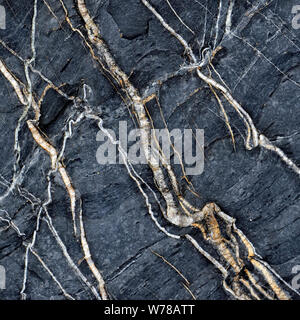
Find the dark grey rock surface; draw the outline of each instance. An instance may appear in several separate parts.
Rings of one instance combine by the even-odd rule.
[[[293,278],[292,268],[300,263],[300,190],[299,177],[274,154],[259,148],[247,151],[240,133],[245,129],[233,108],[225,106],[237,141],[235,151],[221,111],[209,87],[197,77],[194,71],[181,72],[165,81],[167,75],[175,73],[188,62],[181,44],[168,33],[139,0],[87,0],[86,4],[113,56],[142,95],[158,80],[162,80],[162,85],[154,87],[169,128],[202,128],[205,133],[205,168],[201,175],[189,177],[200,197],[196,198],[190,193],[184,180],[180,180],[183,195],[200,208],[212,200],[237,220],[237,225],[252,242],[261,256],[290,284]],[[115,299],[191,299],[191,295],[182,284],[183,280],[175,271],[152,252],[157,252],[180,270],[190,282],[190,289],[197,299],[232,299],[222,288],[222,276],[214,266],[196,251],[188,241],[170,239],[156,227],[148,214],[144,199],[123,165],[101,165],[97,163],[96,152],[101,143],[95,140],[99,129],[94,121],[84,120],[74,127],[72,136],[67,142],[64,157],[64,163],[76,190],[81,195],[86,233],[94,261],[104,277],[110,296]],[[292,7],[297,4],[294,0],[257,1],[259,7],[252,16],[246,15],[254,4],[249,0],[234,1],[231,29],[236,36],[224,34],[229,1],[223,1],[216,43],[223,47],[216,55],[212,63],[237,100],[251,116],[258,130],[266,135],[296,163],[300,164],[300,103],[300,29],[292,28]],[[5,209],[25,237],[21,237],[4,222],[0,222],[0,264],[6,268],[6,290],[0,290],[0,299],[19,299],[23,281],[25,244],[30,241],[35,227],[39,204],[32,204],[22,196],[28,191],[43,202],[47,199],[47,173],[50,168],[50,157],[33,140],[25,121],[33,117],[32,110],[21,123],[19,137],[21,150],[18,171],[23,170],[20,181],[8,196],[4,196],[13,180],[15,129],[24,109],[8,81],[0,74],[0,216],[5,218]],[[56,85],[67,94],[82,97],[84,84],[89,86],[88,103],[101,115],[105,127],[118,131],[119,121],[127,121],[129,129],[135,127],[126,105],[96,64],[77,32],[72,31],[66,22],[60,1],[56,0],[39,1],[36,28],[36,59],[34,66]],[[214,46],[219,2],[211,0],[170,0],[179,17],[193,30],[194,34],[181,23],[165,1],[150,0],[171,26],[186,39],[199,60],[203,49]],[[46,223],[42,219],[35,246],[36,250],[69,294],[78,299],[94,299],[87,287],[80,282],[68,265]],[[30,39],[34,0],[7,1],[0,1],[6,10],[6,30],[0,30],[0,39],[26,60],[31,57]],[[73,102],[66,99],[53,90],[48,90],[41,108],[40,128],[60,151],[67,121],[78,114]],[[53,223],[74,261],[79,262],[83,257],[79,241],[74,238],[68,195],[59,175],[55,174],[52,180],[52,202],[48,207]],[[35,257],[30,253],[26,289],[27,299],[64,299],[56,284]],[[24,64],[0,44],[0,57],[7,67],[25,84]],[[157,205],[153,203],[156,215],[164,227],[176,234],[190,233],[202,241],[197,231],[190,228],[180,229],[169,224],[162,218]],[[72,1],[64,0],[75,28],[84,31],[84,25]],[[47,83],[36,73],[30,72],[33,89],[37,96],[41,95]],[[135,168],[155,190],[151,171],[145,164]],[[163,127],[158,106],[150,103],[149,110],[154,122]],[[82,262],[79,267],[91,283],[97,285],[86,263]],[[180,168],[175,166],[175,170],[180,178]]]

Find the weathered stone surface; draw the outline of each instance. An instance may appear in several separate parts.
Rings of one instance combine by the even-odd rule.
[[[176,72],[189,62],[180,43],[166,31],[150,11],[138,0],[88,0],[86,4],[113,56],[142,95],[156,88],[156,93],[169,128],[202,128],[205,133],[205,169],[201,175],[189,177],[200,197],[193,196],[188,189],[179,167],[175,166],[184,196],[199,208],[212,201],[237,220],[236,224],[252,242],[261,256],[290,284],[294,275],[291,268],[300,264],[300,190],[299,177],[282,162],[276,154],[260,148],[247,151],[240,133],[245,137],[243,124],[234,109],[228,104],[226,108],[236,139],[235,151],[220,108],[208,85],[199,79],[194,71],[181,72],[165,81],[166,76]],[[180,276],[150,250],[156,251],[181,271],[190,281],[190,289],[197,299],[232,299],[222,288],[222,277],[218,270],[198,252],[188,241],[169,238],[156,227],[148,214],[144,199],[123,165],[101,165],[97,163],[96,153],[100,143],[95,140],[99,129],[95,121],[85,119],[74,127],[72,136],[67,142],[63,161],[75,188],[82,198],[83,218],[92,256],[104,279],[110,296],[115,299],[191,299],[191,295],[184,287]],[[251,116],[258,130],[266,135],[296,163],[300,161],[299,129],[300,67],[300,31],[292,28],[292,8],[296,1],[273,1],[265,5],[263,0],[252,17],[245,14],[252,6],[252,1],[234,1],[231,30],[237,36],[225,34],[228,1],[224,1],[217,29],[218,1],[175,0],[170,2],[178,15],[194,33],[181,23],[165,1],[151,0],[152,4],[172,27],[186,39],[200,61],[202,49],[214,46],[214,42],[222,48],[211,62],[237,100]],[[19,299],[23,281],[25,244],[30,242],[35,228],[39,204],[32,204],[22,196],[28,191],[43,202],[47,199],[47,174],[51,165],[49,155],[36,144],[29,131],[25,120],[34,118],[32,109],[22,121],[19,133],[20,149],[20,163],[16,172],[23,170],[18,184],[7,197],[3,197],[12,182],[16,157],[14,153],[15,129],[24,109],[6,78],[0,74],[0,141],[1,145],[0,168],[0,216],[5,218],[4,209],[25,236],[21,237],[4,222],[0,222],[0,264],[6,268],[6,290],[0,290],[0,299]],[[60,0],[38,1],[37,9],[35,69],[40,71],[66,94],[83,97],[84,84],[90,87],[86,100],[93,110],[101,115],[104,127],[118,131],[119,121],[128,121],[128,129],[136,127],[129,113],[132,107],[126,105],[109,81],[103,74],[79,35],[71,30],[66,21]],[[87,287],[82,284],[71,270],[43,219],[34,245],[36,250],[68,293],[77,299],[95,299]],[[23,58],[28,60],[32,55],[30,44],[34,1],[2,1],[6,11],[6,30],[0,30],[0,39]],[[57,149],[61,148],[67,121],[79,114],[74,104],[53,90],[49,90],[43,100],[39,126]],[[83,258],[80,243],[74,238],[68,194],[60,177],[56,172],[52,180],[52,203],[47,207],[54,225],[76,264]],[[29,254],[28,279],[25,292],[28,299],[64,299],[61,291],[33,254]],[[27,83],[23,63],[0,44],[0,59],[23,83]],[[201,243],[199,232],[191,228],[181,229],[168,224],[162,217],[157,205],[153,202],[155,214],[162,225],[175,234],[191,233]],[[84,33],[84,25],[72,0],[65,0],[73,25]],[[39,75],[29,71],[35,96],[40,97],[47,84]],[[140,175],[155,189],[151,170],[145,165],[135,166]],[[152,101],[148,107],[154,122],[163,127],[158,105]],[[91,283],[97,284],[84,260],[78,267]],[[152,83],[159,80],[161,85],[154,87]]]

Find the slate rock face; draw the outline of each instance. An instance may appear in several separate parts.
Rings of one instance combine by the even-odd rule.
[[[165,220],[146,182],[164,206],[164,200],[153,179],[153,174],[148,164],[133,165],[137,172],[142,177],[156,220],[171,233],[182,236],[180,240],[171,238],[161,231],[150,217],[144,197],[127,171],[125,165],[111,164],[100,165],[95,157],[102,142],[96,140],[99,130],[96,120],[85,118],[73,124],[86,106],[102,118],[104,127],[115,131],[117,140],[120,121],[126,121],[129,132],[138,126],[133,107],[123,90],[119,88],[93,57],[87,44],[88,36],[75,0],[57,0],[37,1],[34,44],[32,40],[32,22],[34,18],[34,0],[0,1],[6,12],[6,30],[0,30],[0,59],[18,81],[24,95],[31,91],[35,102],[42,98],[40,106],[41,115],[37,124],[42,136],[60,152],[67,132],[71,133],[65,144],[62,161],[76,191],[77,226],[81,198],[84,227],[93,260],[105,281],[108,294],[112,299],[193,299],[233,299],[222,286],[222,273],[183,236],[190,233],[212,256],[216,252],[205,241],[197,228],[178,228]],[[173,165],[182,195],[199,209],[214,201],[226,213],[236,219],[236,224],[253,244],[257,252],[288,284],[295,286],[296,266],[300,265],[300,191],[299,176],[275,153],[259,147],[247,151],[244,144],[247,132],[240,116],[228,102],[223,101],[235,140],[235,148],[222,110],[210,86],[199,78],[181,44],[140,0],[86,0],[86,5],[113,57],[143,98],[156,95],[145,105],[156,128],[183,129],[204,129],[204,171],[185,180],[180,165]],[[185,39],[200,63],[209,51],[211,62],[206,61],[200,70],[228,88],[232,95],[249,114],[258,131],[266,136],[296,164],[300,161],[299,131],[300,65],[300,30],[292,27],[294,1],[246,1],[180,0],[166,1],[150,0],[151,4],[172,28]],[[0,168],[0,264],[6,270],[6,289],[0,288],[0,299],[20,299],[24,293],[27,299],[65,299],[57,281],[74,299],[96,299],[92,292],[73,271],[49,227],[45,207],[60,238],[74,263],[93,286],[97,287],[97,282],[85,261],[79,238],[74,236],[69,194],[58,171],[50,173],[51,163],[49,155],[33,138],[26,121],[35,117],[34,110],[23,105],[4,73],[0,71],[0,141],[1,145]],[[184,280],[165,260],[178,269],[189,281],[188,291],[183,284]],[[32,254],[29,249],[26,267],[26,250],[36,235]],[[66,20],[62,2],[68,12],[74,31]],[[33,55],[32,43],[37,54],[30,67],[27,63]],[[51,82],[52,88],[44,90]]]

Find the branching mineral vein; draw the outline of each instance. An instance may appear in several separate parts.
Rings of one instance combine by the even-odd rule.
[[[300,176],[300,169],[292,160],[287,157],[281,149],[273,145],[264,135],[259,133],[254,124],[252,119],[248,113],[244,109],[234,98],[228,89],[213,79],[207,76],[198,69],[196,71],[198,77],[221,92],[229,103],[230,103],[244,122],[247,129],[247,138],[245,144],[246,147],[249,151],[258,146],[262,147],[275,152],[296,174]],[[144,5],[151,11],[163,26],[165,28],[181,43],[190,59],[192,63],[197,64],[197,59],[192,50],[186,41],[170,26],[166,22],[163,18],[150,3],[146,0],[141,0]]]
[[[261,263],[258,256],[254,253],[252,244],[235,225],[234,220],[222,212],[216,204],[212,203],[208,204],[201,210],[195,208],[186,201],[180,194],[176,178],[170,166],[165,164],[161,155],[162,164],[166,168],[172,188],[183,211],[179,210],[172,194],[166,184],[164,175],[161,167],[150,155],[148,147],[150,123],[144,104],[137,90],[130,82],[127,76],[117,64],[100,35],[100,31],[88,12],[84,0],[77,0],[78,9],[85,24],[89,41],[97,48],[101,65],[105,65],[105,69],[109,71],[113,77],[131,100],[140,127],[143,131],[141,141],[148,164],[152,171],[157,185],[166,202],[167,208],[166,218],[172,223],[180,227],[193,226],[200,229],[205,240],[216,248],[222,260],[226,262],[233,272],[230,285],[226,281],[229,275],[225,268],[208,254],[204,255],[222,271],[224,278],[224,288],[239,299],[253,299],[268,298],[275,296],[279,299],[289,299],[289,295],[279,284],[280,280],[266,263]],[[261,141],[267,138],[258,134],[250,116],[232,96],[228,89],[206,76],[197,68],[197,75],[211,86],[219,90],[238,113],[246,125],[248,132],[246,146],[249,150],[259,145],[276,152],[296,173],[300,173],[298,168],[291,165],[292,161],[287,159],[278,149],[271,149],[269,140]],[[184,39],[171,28],[157,11],[145,0],[141,0],[144,4],[157,18],[168,31],[180,41],[192,62],[196,64],[197,60],[192,50]],[[238,235],[239,239],[248,253],[247,258],[259,275],[249,271],[240,255],[240,249],[238,241],[232,233],[231,229]],[[229,240],[223,236],[216,215],[227,225],[226,230]],[[205,252],[194,239],[187,235],[187,239],[200,251]],[[268,286],[268,290],[263,289],[257,278],[262,277],[261,282],[265,281]]]
[[[36,117],[35,120],[28,120],[27,123],[29,129],[33,137],[37,144],[49,154],[51,161],[51,169],[54,171],[58,170],[60,174],[69,195],[75,236],[77,234],[76,219],[76,194],[66,170],[60,161],[58,161],[58,154],[55,148],[43,137],[34,123],[39,119],[40,110],[39,110],[37,105],[33,98],[32,93],[28,94],[26,90],[22,91],[16,77],[9,71],[0,59],[0,70],[2,73],[12,85],[21,103],[27,106],[27,101],[32,101],[29,103],[35,106]],[[108,299],[104,284],[104,281],[100,273],[92,260],[85,234],[84,227],[82,220],[82,213],[80,213],[80,237],[83,251],[85,255],[84,257],[91,270],[98,282],[102,299]],[[26,299],[25,291],[27,275],[28,257],[29,250],[33,247],[39,227],[39,223],[41,211],[40,211],[37,222],[37,227],[32,241],[27,247],[25,257],[24,280],[21,292],[22,297]]]

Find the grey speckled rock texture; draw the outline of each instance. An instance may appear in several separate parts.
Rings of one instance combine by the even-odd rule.
[[[72,134],[66,141],[61,164],[70,178],[76,194],[76,224],[79,229],[80,207],[86,236],[92,258],[104,281],[110,299],[207,299],[212,300],[242,298],[246,296],[232,295],[223,285],[224,274],[195,248],[185,235],[190,234],[203,249],[220,262],[227,271],[231,265],[218,250],[219,244],[206,240],[197,226],[182,228],[167,222],[145,183],[149,184],[165,211],[166,205],[149,165],[134,165],[135,170],[143,179],[142,187],[148,196],[157,222],[172,234],[180,235],[180,239],[171,238],[159,229],[149,214],[145,200],[136,183],[128,174],[125,165],[100,165],[95,156],[101,143],[96,140],[99,129],[97,121],[87,118],[72,124],[85,109],[102,118],[103,127],[118,132],[119,121],[127,121],[128,130],[140,126],[133,104],[121,82],[116,81],[103,56],[89,37],[88,29],[78,8],[78,1],[42,0],[17,0],[0,1],[5,10],[6,28],[0,30],[0,56],[2,67],[0,74],[0,265],[5,268],[6,284],[0,291],[0,300],[21,299],[96,299],[99,293],[97,280],[84,258],[80,237],[74,235],[69,193],[58,170],[52,172],[49,154],[35,141],[27,121],[35,118],[34,103],[40,101],[40,117],[34,124],[43,139],[55,147],[58,153],[62,150],[67,131]],[[198,77],[193,61],[178,39],[167,30],[141,0],[85,0],[86,7],[110,53],[143,99],[150,98],[144,105],[156,128],[164,128],[163,115],[169,129],[204,128],[204,170],[202,174],[188,177],[188,184],[179,165],[174,165],[181,195],[199,209],[213,201],[227,214],[236,220],[235,224],[252,243],[261,258],[282,277],[276,282],[288,289],[290,298],[296,299],[298,286],[296,279],[300,264],[300,176],[276,153],[259,146],[249,150],[245,149],[246,127],[238,113],[219,91]],[[184,38],[199,63],[204,62],[199,70],[225,87],[250,116],[259,134],[263,134],[297,166],[300,162],[300,30],[293,7],[300,4],[295,0],[252,1],[202,0],[149,0],[150,4],[176,32]],[[242,271],[256,269],[240,243],[241,260],[249,260],[238,273],[228,274],[228,286],[243,278]],[[49,227],[49,219],[82,277],[75,273]],[[5,74],[4,68],[15,80],[27,101],[22,104],[12,83]],[[222,102],[234,136],[234,144],[216,94]],[[229,234],[221,241],[230,247],[233,241]],[[97,294],[83,282],[83,278],[97,290]],[[268,298],[281,298],[275,294]],[[260,276],[254,276],[259,284]]]

